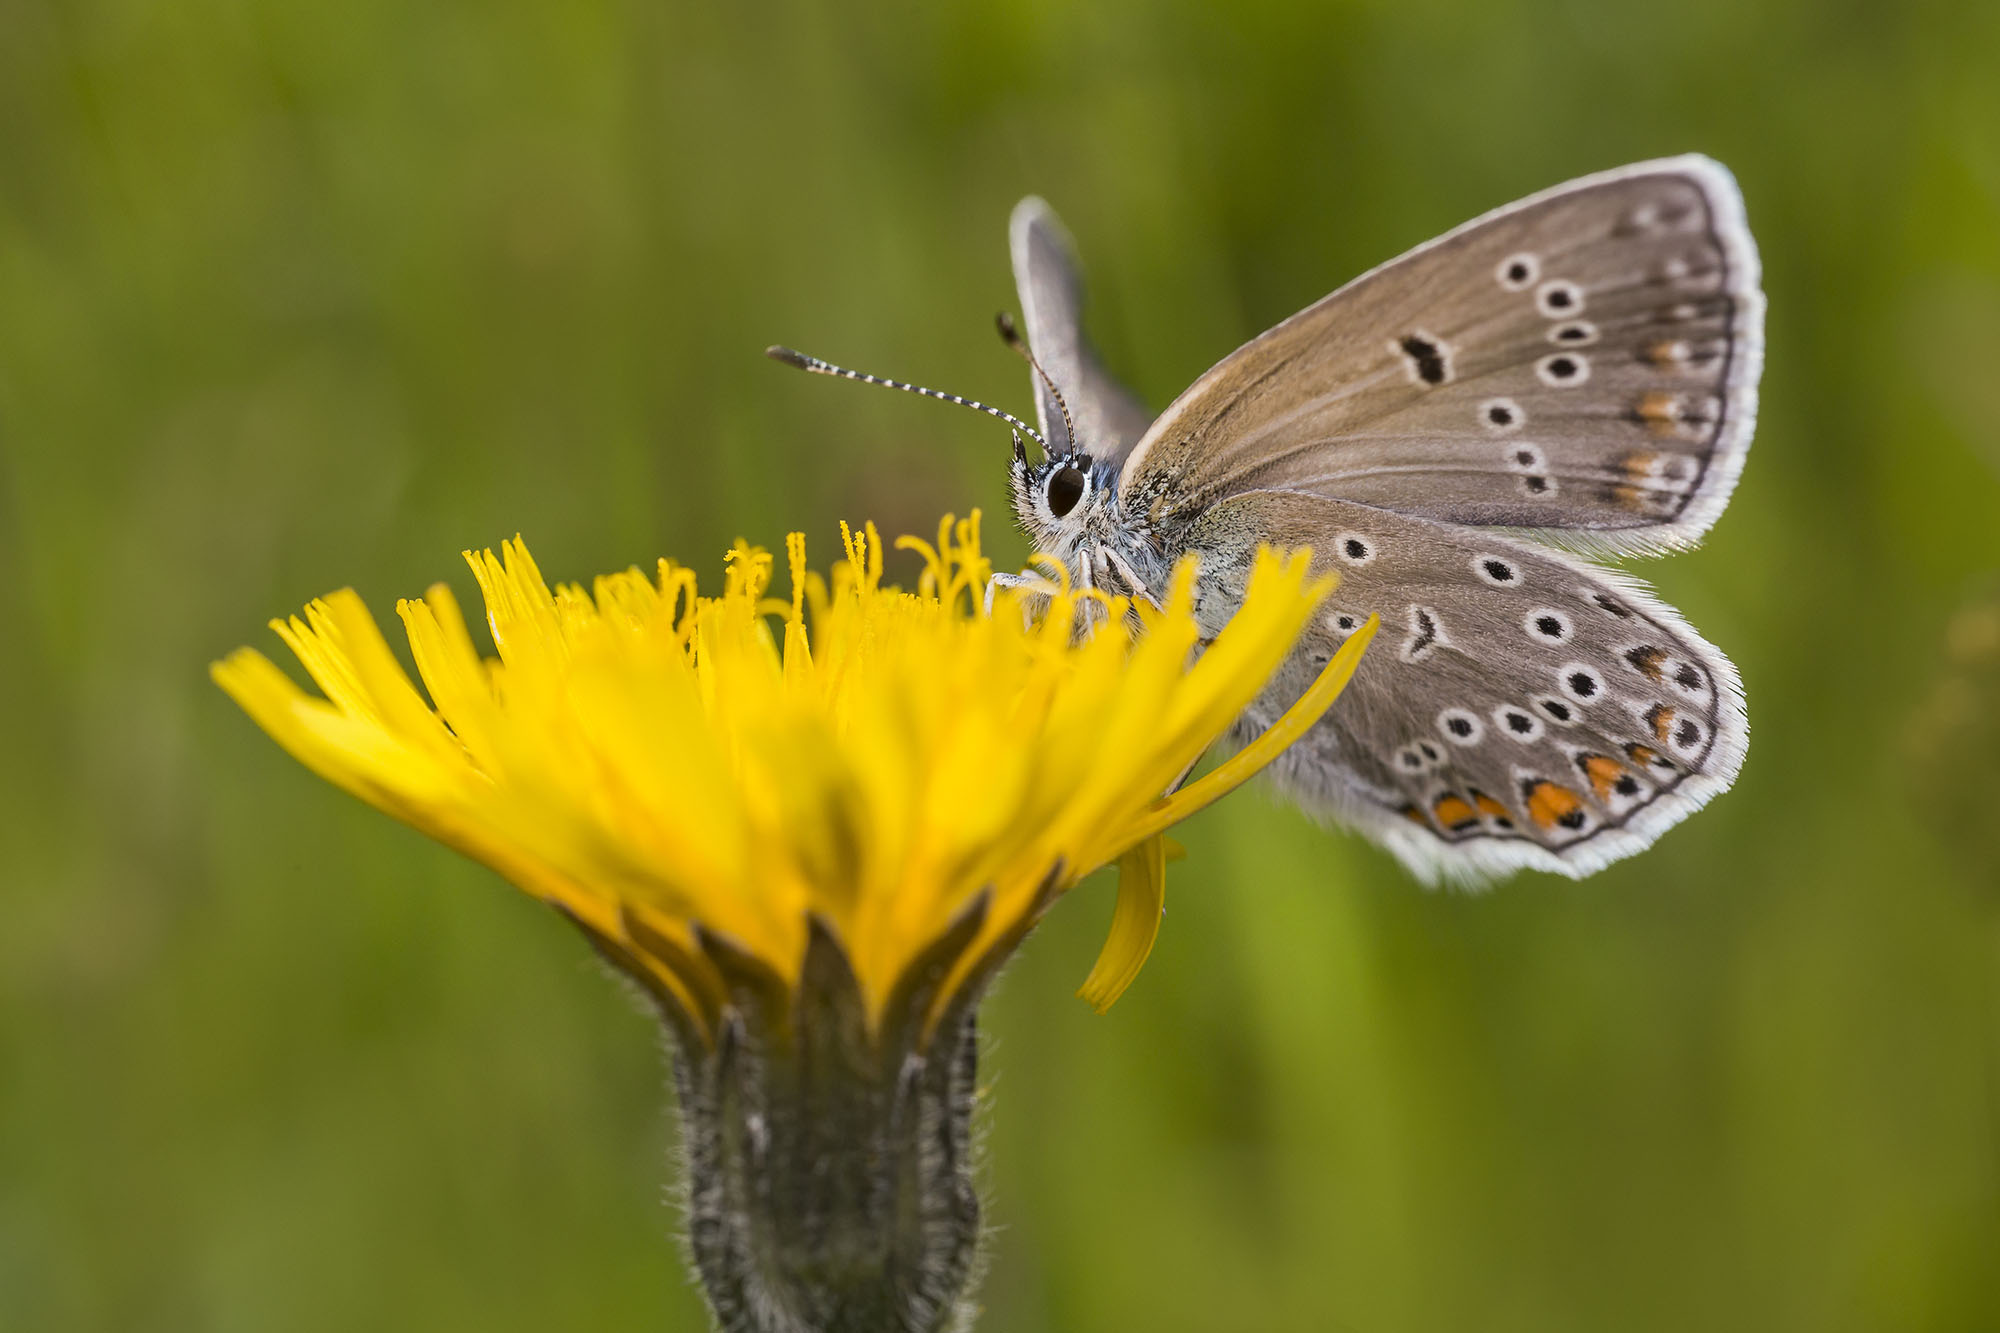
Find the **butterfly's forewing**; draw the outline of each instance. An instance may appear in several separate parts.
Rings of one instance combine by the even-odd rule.
[[[1200,556],[1202,616],[1219,627],[1239,602],[1256,545],[1313,546],[1316,564],[1341,582],[1284,668],[1239,723],[1239,735],[1256,735],[1302,693],[1337,646],[1372,613],[1382,627],[1338,705],[1273,766],[1277,781],[1308,808],[1354,825],[1395,852],[1420,878],[1469,881],[1527,866],[1580,876],[1637,851],[1731,783],[1743,758],[1746,724],[1736,669],[1674,612],[1626,580],[1537,545],[1363,505],[1292,492],[1252,492],[1218,503],[1193,524],[1177,545]]]
[[[1600,549],[1644,553],[1697,539],[1724,507],[1750,441],[1761,360],[1763,302],[1756,256],[1733,179],[1718,163],[1692,156],[1624,168],[1558,187],[1480,218],[1361,277],[1236,351],[1204,375],[1157,420],[1126,460],[1120,482],[1124,502],[1169,528],[1233,493],[1258,488],[1306,491],[1456,524],[1537,529]]]
[[[1097,458],[1117,465],[1141,437],[1153,418],[1136,399],[1106,373],[1082,330],[1082,283],[1072,247],[1058,220],[1043,200],[1029,196],[1015,207],[1010,222],[1010,249],[1025,330],[1031,351],[1064,397],[1082,446]],[[1072,446],[1064,418],[1047,385],[1033,377],[1041,428],[1052,454],[1068,453]]]

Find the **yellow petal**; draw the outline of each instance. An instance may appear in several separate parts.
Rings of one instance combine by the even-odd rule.
[[[1157,803],[1127,829],[1124,836],[1149,838],[1198,811],[1246,781],[1314,725],[1344,689],[1379,626],[1379,617],[1372,614],[1332,657],[1312,686],[1266,732],[1202,778]]]
[[[1154,836],[1129,849],[1118,861],[1119,877],[1117,899],[1110,931],[1092,971],[1076,993],[1103,1014],[1134,981],[1152,951],[1162,922],[1164,905],[1165,854],[1164,839]]]

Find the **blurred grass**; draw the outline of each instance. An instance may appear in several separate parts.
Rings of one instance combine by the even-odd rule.
[[[1002,531],[1004,435],[968,415],[789,375],[756,355],[771,340],[1024,408],[1026,379],[988,324],[1011,301],[1002,227],[1019,194],[1047,194],[1080,236],[1110,359],[1157,404],[1235,343],[1374,263],[1492,205],[1589,169],[1699,148],[1737,171],[1764,251],[1772,309],[1763,424],[1743,488],[1703,551],[1642,569],[1743,667],[1756,733],[1740,787],[1646,856],[1578,886],[1530,876],[1480,898],[1420,893],[1378,853],[1249,797],[1196,821],[1154,965],[1106,1020],[1071,999],[1110,908],[1101,886],[1056,913],[992,1003],[994,1260],[984,1329],[1981,1329],[1999,1325],[2000,898],[1929,817],[1943,808],[1904,744],[1959,601],[2000,558],[2000,9],[1981,3],[1162,4],[909,6],[0,0],[0,1326],[9,1329],[699,1329],[670,1233],[661,1066],[649,1028],[567,932],[485,874],[336,794],[279,754],[205,680],[205,663],[317,593],[352,582],[379,611],[441,576],[471,595],[455,551],[524,531],[552,576],[567,578],[804,529],[823,555],[842,516],[913,531],[977,502]]]

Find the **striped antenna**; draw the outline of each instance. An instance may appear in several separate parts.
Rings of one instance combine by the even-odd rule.
[[[1064,424],[1068,451],[1073,453],[1077,450],[1076,433],[1072,417],[1063,394],[1040,364],[1020,334],[1011,314],[1004,310],[996,314],[996,327],[1004,343],[1023,357],[1046,388],[1054,400]]]
[[[1012,414],[970,399],[912,384],[847,369],[781,345],[774,345],[766,348],[766,355],[772,359],[812,373],[831,375],[908,392],[970,408],[1001,420],[1033,439],[1047,453],[1048,445],[1040,433]]]

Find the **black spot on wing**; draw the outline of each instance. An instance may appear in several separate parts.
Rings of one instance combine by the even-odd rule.
[[[1436,637],[1436,621],[1426,608],[1417,608],[1414,613],[1417,627],[1417,633],[1411,642],[1410,649],[1412,655],[1419,654],[1433,643]]]
[[[1402,338],[1399,345],[1406,356],[1410,358],[1418,376],[1424,383],[1432,385],[1442,384],[1447,377],[1447,368],[1441,347],[1436,342],[1417,334],[1411,334]]]

